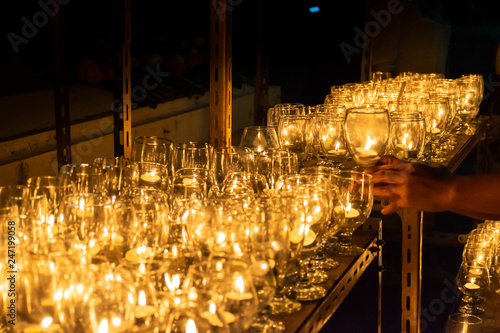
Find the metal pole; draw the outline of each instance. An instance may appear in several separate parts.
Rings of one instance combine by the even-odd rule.
[[[211,25],[210,29],[211,33],[210,60],[210,122],[209,128],[210,136],[210,143],[215,147],[231,146],[232,125],[231,127],[232,105],[232,15],[231,13],[232,7],[228,7],[227,0],[211,0]]]
[[[59,6],[59,13],[52,18],[54,38],[54,105],[56,132],[57,152],[58,170],[62,165],[71,163],[71,141],[70,130],[71,126],[70,121],[69,102],[68,85],[66,63],[66,56],[64,46],[64,6]]]

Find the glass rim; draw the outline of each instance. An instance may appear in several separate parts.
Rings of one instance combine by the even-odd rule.
[[[388,113],[387,109],[379,106],[373,105],[363,105],[365,106],[352,107],[347,109],[347,116],[351,113],[372,114],[381,114],[385,113],[388,114]]]

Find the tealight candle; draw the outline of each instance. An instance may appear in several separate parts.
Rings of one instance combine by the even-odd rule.
[[[135,309],[134,313],[136,318],[139,319],[145,318],[151,316],[155,314],[156,310],[154,306],[150,305],[146,305],[142,306],[137,306]]]
[[[337,142],[335,146],[335,149],[329,150],[328,149],[328,154],[333,155],[340,156],[344,156],[348,150],[340,148],[340,142]]]
[[[335,207],[334,209],[335,213],[340,214],[345,214],[345,217],[348,218],[354,218],[359,216],[360,214],[360,213],[356,208],[352,208],[351,205],[352,204],[348,204],[345,209],[340,205]]]
[[[149,247],[145,246],[140,247],[128,250],[125,255],[125,259],[129,261],[136,261],[142,259],[146,259],[152,257],[153,257],[154,253],[153,249]]]
[[[480,288],[480,286],[470,282],[469,282],[464,285],[465,288],[471,290],[475,290]]]
[[[359,147],[355,150],[359,153],[359,157],[362,158],[372,158],[378,156],[378,154],[376,151],[362,147]]]
[[[226,298],[230,300],[241,301],[247,300],[251,300],[254,296],[250,293],[245,291],[244,283],[243,278],[244,277],[240,276],[236,279],[234,287],[236,287],[235,288],[226,294]]]
[[[157,172],[153,172],[149,173],[146,173],[141,175],[140,177],[143,181],[151,183],[155,183],[161,180],[161,178],[160,176],[155,173]]]
[[[225,322],[226,326],[235,322],[236,318],[232,313],[224,311],[219,315],[223,317],[224,323],[222,322],[220,317],[216,314],[216,306],[213,302],[209,306],[209,311],[202,312],[199,317],[201,317],[208,320],[210,324],[210,325],[218,327],[223,327]]]

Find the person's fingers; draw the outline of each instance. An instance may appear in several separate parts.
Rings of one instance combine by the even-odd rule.
[[[387,185],[383,185],[385,186],[375,186],[373,189],[373,195],[379,197],[389,198],[393,196],[393,193],[391,189],[391,186]]]
[[[407,163],[391,155],[383,155],[380,160],[379,163],[382,164],[394,164],[392,165],[404,163]]]
[[[382,170],[373,174],[373,180],[374,184],[380,183],[395,184],[401,184],[406,182],[407,178],[407,173],[405,172],[389,170]]]
[[[394,201],[390,201],[389,204],[382,209],[381,212],[384,215],[386,215],[394,213],[398,210],[398,206],[397,205]]]

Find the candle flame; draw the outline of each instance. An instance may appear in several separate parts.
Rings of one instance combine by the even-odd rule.
[[[185,332],[188,333],[195,333],[197,332],[197,328],[195,323],[193,319],[189,318],[186,324],[186,328]]]
[[[143,290],[142,289],[139,293],[138,300],[138,305],[141,306],[146,306],[147,302],[146,304],[146,296]]]
[[[245,289],[243,278],[241,275],[236,279],[235,285],[236,289],[241,293],[243,293]]]
[[[41,325],[42,329],[47,328],[50,326],[53,320],[52,317],[46,317],[41,321]]]
[[[209,311],[211,314],[215,314],[216,312],[216,304],[212,302],[209,305]]]
[[[168,273],[166,274],[165,275],[165,281],[168,288],[172,291],[177,290],[180,286],[180,278],[178,274],[174,274],[171,278]]]
[[[79,206],[80,210],[81,210],[83,211],[85,207],[85,202],[83,198],[81,198],[79,202]]]
[[[367,141],[365,145],[365,149],[366,151],[370,150],[371,146],[377,141],[374,139],[370,139],[368,136]]]
[[[345,211],[348,212],[351,210],[351,203],[349,203],[346,207]]]
[[[98,333],[107,333],[108,331],[108,321],[105,317],[99,324]]]
[[[412,148],[413,143],[410,141],[408,145],[408,150],[411,150]]]
[[[335,149],[338,153],[338,151],[340,147],[340,142],[337,141],[336,146],[335,144]]]

